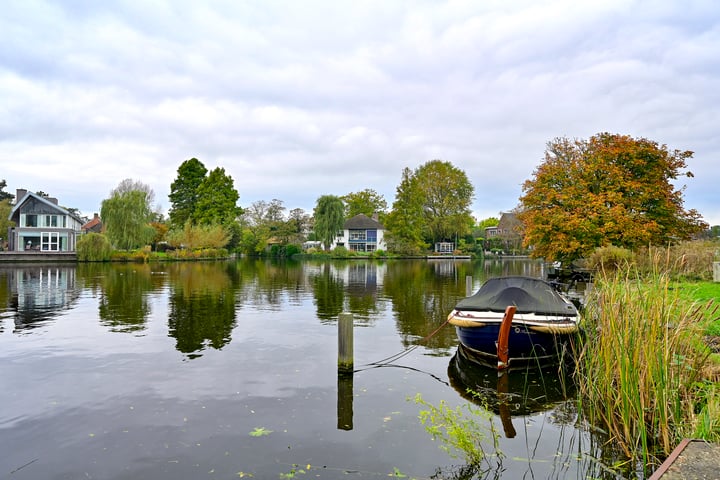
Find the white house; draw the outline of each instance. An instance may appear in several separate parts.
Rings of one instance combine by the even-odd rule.
[[[352,251],[365,252],[369,252],[387,249],[384,238],[384,227],[378,221],[363,214],[359,214],[347,220],[343,226],[343,230],[339,232],[332,244],[331,248],[342,246]]]
[[[16,203],[8,218],[17,225],[8,229],[8,251],[29,251],[41,253],[74,252],[77,238],[81,235],[82,219],[59,206],[57,199],[44,197],[23,189],[18,189],[16,195]]]

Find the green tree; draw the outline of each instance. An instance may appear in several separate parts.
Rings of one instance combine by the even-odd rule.
[[[13,207],[10,202],[11,201],[9,198],[5,198],[0,201],[0,238],[3,238],[0,241],[0,250],[4,249],[4,245],[6,240],[7,240],[6,236],[9,228],[14,227],[15,223],[9,220],[10,213]]]
[[[412,172],[406,168],[403,172],[403,179],[397,190],[396,199],[386,224],[390,232],[390,243],[400,241],[404,244],[422,248],[429,244],[445,240],[454,240],[469,233],[470,227],[474,222],[470,211],[470,207],[474,194],[474,188],[463,171],[455,167],[449,162],[438,160],[431,160]]]
[[[469,227],[473,222],[470,207],[474,194],[474,188],[467,177],[465,172],[455,167],[449,162],[438,160],[433,160],[416,169],[417,187],[423,200],[422,206],[427,229],[426,235],[434,243],[438,241],[451,240],[464,235],[469,231]]]
[[[314,208],[315,230],[318,239],[323,242],[326,250],[328,249],[337,235],[338,231],[342,229],[344,222],[344,204],[340,197],[332,195],[324,195],[319,197]]]
[[[525,245],[533,247],[532,255],[550,260],[573,260],[588,255],[598,247],[611,245],[631,249],[647,244],[662,245],[677,239],[686,239],[708,227],[695,210],[686,211],[683,207],[682,189],[676,189],[671,182],[681,175],[693,176],[690,172],[683,173],[687,159],[692,157],[692,151],[668,150],[666,146],[647,139],[607,133],[600,133],[587,140],[573,140],[558,138],[547,144],[544,161],[535,171],[532,179],[524,181],[518,217],[525,225]]]
[[[391,210],[385,220],[385,227],[387,228],[386,239],[389,249],[397,253],[414,254],[428,246],[423,240],[423,232],[425,225],[425,219],[422,206],[423,200],[420,195],[415,176],[409,168],[405,168],[402,173],[402,179],[396,190],[396,197]]]
[[[373,189],[366,189],[359,192],[349,193],[341,198],[345,205],[345,218],[351,218],[359,214],[363,214],[371,218],[375,213],[384,214],[387,209],[387,203],[383,196],[379,194]]]
[[[171,208],[169,212],[170,221],[173,226],[182,228],[188,220],[192,221],[197,210],[198,196],[198,190],[200,185],[206,177],[207,171],[206,167],[196,158],[192,158],[183,162],[178,169],[178,175],[171,185],[171,190],[169,195],[169,199],[171,203]]]
[[[3,180],[0,180],[0,201],[6,200],[11,201],[14,199],[15,195],[12,194],[3,190],[7,187],[7,183],[5,179],[1,179]]]
[[[237,206],[239,195],[237,191],[234,187],[234,183],[232,177],[226,174],[224,168],[217,167],[208,174],[202,181],[197,189],[197,197],[193,217],[198,224],[213,224],[228,225],[236,221],[238,216],[242,214],[242,209]]]
[[[103,200],[101,208],[101,215],[107,237],[114,246],[119,249],[133,249],[150,243],[155,233],[150,224],[154,216],[151,206],[153,196],[152,189],[140,182],[134,182],[129,179],[121,181],[117,188],[112,190],[108,199]]]

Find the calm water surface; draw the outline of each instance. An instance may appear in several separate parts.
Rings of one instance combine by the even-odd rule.
[[[601,443],[578,424],[572,389],[552,376],[518,373],[500,385],[495,372],[465,367],[458,356],[454,330],[446,325],[429,339],[424,339],[442,325],[457,300],[465,295],[466,276],[473,275],[475,289],[486,277],[507,274],[543,275],[541,263],[526,261],[429,261],[286,263],[245,260],[236,262],[192,263],[157,265],[19,265],[0,268],[0,479],[168,479],[305,478],[387,478],[390,473],[415,478],[616,478],[599,459],[607,454],[595,447]],[[494,418],[482,428],[496,430],[499,439],[484,446],[488,456],[480,471],[467,468],[462,457],[452,458],[430,436],[417,418],[422,407],[411,400],[417,394],[434,405],[443,400],[453,407],[478,401],[465,393],[468,384],[485,395]],[[337,316],[345,310],[355,315],[355,374],[350,376],[337,375]],[[524,394],[531,399],[497,407],[498,389],[510,395]],[[382,361],[403,352],[392,364]]]

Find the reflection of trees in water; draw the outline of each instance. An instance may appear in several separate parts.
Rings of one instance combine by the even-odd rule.
[[[193,263],[174,265],[169,268],[171,288],[169,296],[169,316],[168,321],[169,335],[176,339],[176,347],[178,351],[188,354],[190,359],[201,355],[197,353],[208,347],[219,349],[230,342],[232,330],[235,326],[235,286],[238,280],[236,264],[216,263]]]
[[[310,279],[313,289],[313,294],[317,309],[317,316],[322,321],[332,321],[337,320],[338,315],[344,310],[345,284],[343,280],[338,277],[331,263],[323,263],[318,271],[311,274]]]
[[[432,261],[402,261],[390,263],[384,282],[384,294],[391,299],[398,327],[403,336],[403,344],[409,345],[430,334],[444,323],[449,313],[459,299],[465,296],[465,276],[471,272],[472,264],[468,262],[454,262],[446,260]],[[457,345],[457,339],[453,328],[446,326],[422,343],[429,348],[445,350]],[[439,269],[443,275],[437,275]]]
[[[104,270],[103,275],[100,279],[101,291],[99,301],[99,315],[102,324],[117,332],[137,332],[145,329],[147,318],[150,313],[150,308],[147,294],[153,290],[153,285],[150,266],[146,264],[121,264]]]
[[[264,309],[272,309],[279,310],[284,307],[287,302],[299,304],[306,289],[306,283],[303,272],[303,263],[285,260],[279,261],[256,259],[249,259],[238,263],[240,276],[243,280],[243,288],[238,292],[240,303],[244,306],[258,306]]]

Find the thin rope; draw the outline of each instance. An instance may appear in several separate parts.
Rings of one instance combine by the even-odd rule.
[[[450,319],[446,319],[443,323],[432,332],[428,335],[417,341],[412,345],[401,351],[395,354],[380,360],[362,365],[365,366],[372,366],[377,367],[386,366],[407,355],[417,348],[424,342],[428,340],[438,333],[444,326],[448,324],[449,320]],[[357,371],[362,371],[360,370],[354,370]]]

